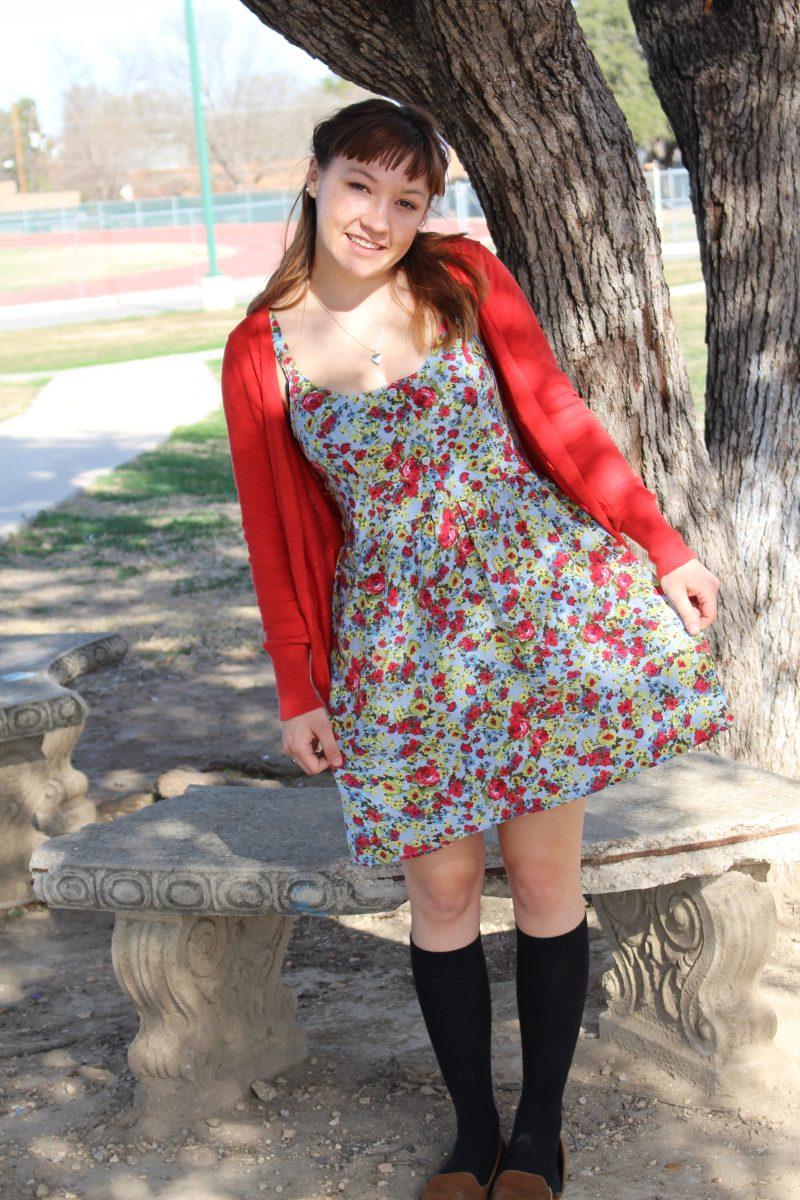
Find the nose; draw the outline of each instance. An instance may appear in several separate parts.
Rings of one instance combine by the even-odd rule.
[[[370,205],[362,220],[367,235],[376,241],[381,241],[388,230],[389,224],[387,209],[388,202],[376,198]]]

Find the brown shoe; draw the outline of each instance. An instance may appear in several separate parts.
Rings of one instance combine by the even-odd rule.
[[[489,1180],[482,1186],[472,1172],[462,1171],[436,1174],[429,1179],[422,1193],[421,1200],[488,1200],[490,1192],[506,1147],[505,1141],[501,1134],[496,1158]]]
[[[543,1175],[512,1169],[500,1171],[496,1178],[491,1194],[491,1200],[558,1200],[564,1193],[567,1176],[566,1167],[566,1152],[562,1137],[560,1135],[558,1151],[559,1167],[561,1178],[561,1190],[554,1194]]]

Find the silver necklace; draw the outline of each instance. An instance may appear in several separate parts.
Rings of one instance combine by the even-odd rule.
[[[382,323],[378,340],[374,348],[371,347],[364,343],[347,329],[324,304],[315,293],[312,293],[317,301],[340,327],[352,338],[365,348],[370,351],[370,358],[373,363],[379,365],[382,359],[382,353],[379,349],[380,344],[386,324],[386,317]],[[390,306],[391,304],[391,295],[390,297]],[[387,307],[387,316],[388,314],[388,305]]]

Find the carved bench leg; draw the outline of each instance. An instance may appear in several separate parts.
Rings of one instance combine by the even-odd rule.
[[[46,836],[36,828],[35,816],[36,806],[46,792],[48,780],[48,765],[41,748],[41,736],[0,742],[0,909],[30,902],[34,898],[28,864],[33,850]]]
[[[46,837],[62,835],[96,819],[95,804],[87,798],[87,776],[72,765],[71,756],[85,726],[82,722],[50,731],[0,742],[0,910],[34,900],[28,863],[32,852]]]
[[[281,968],[294,917],[276,913],[258,917],[197,916],[150,912],[117,913],[112,945],[115,975],[139,1012],[140,1028],[128,1051],[129,1065],[137,1081],[135,1107],[141,1136],[157,1136],[232,1106],[258,1078],[269,1078],[307,1055],[307,1037],[295,1023],[296,997],[281,981]]]
[[[777,1027],[776,1013],[759,992],[758,977],[775,944],[777,913],[767,880],[768,863],[713,876],[690,879],[645,889],[591,896],[599,921],[613,951],[614,966],[601,977],[608,1009],[600,1015],[600,1036],[636,1054],[643,1055],[674,1074],[713,1089],[740,1052],[774,1038]]]
[[[82,734],[85,722],[47,732],[43,738],[42,748],[49,767],[49,790],[53,811],[39,816],[39,827],[50,836],[57,836],[77,829],[96,820],[97,812],[95,803],[87,797],[88,783],[87,775],[73,766],[71,759]]]

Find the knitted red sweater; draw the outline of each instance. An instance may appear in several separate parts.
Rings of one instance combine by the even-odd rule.
[[[233,467],[252,576],[265,634],[263,645],[273,662],[281,721],[327,704],[330,695],[331,607],[336,558],[344,536],[340,514],[317,469],[306,458],[293,435],[276,376],[275,357],[267,311],[261,309],[242,320],[227,337],[222,368],[222,395]],[[474,239],[464,238],[457,244],[462,254],[477,258],[489,277],[489,294],[479,309],[479,333],[491,357],[502,399],[531,466],[551,479],[624,546],[623,533],[645,548],[659,578],[696,555],[660,513],[658,503],[562,371],[528,301],[512,274],[496,256]]]

